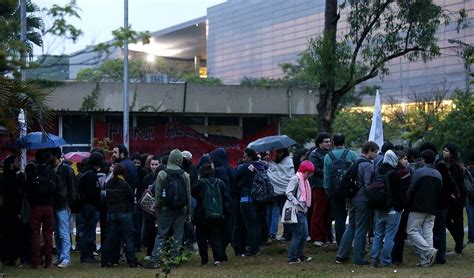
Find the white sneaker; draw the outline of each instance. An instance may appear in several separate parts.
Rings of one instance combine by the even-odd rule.
[[[192,244],[192,247],[194,251],[199,251],[199,248],[197,242],[196,242]]]
[[[318,247],[323,247],[327,245],[327,244],[321,241],[314,241],[313,244],[314,245]]]
[[[146,261],[150,261],[151,260],[151,256],[145,256],[144,259]]]
[[[59,268],[67,268],[71,266],[71,262],[67,261],[62,261],[61,263],[56,266]]]

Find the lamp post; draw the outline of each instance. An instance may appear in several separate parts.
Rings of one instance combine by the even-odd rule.
[[[20,25],[21,30],[20,37],[21,43],[25,44],[27,39],[26,34],[26,0],[20,0]],[[20,109],[20,112],[18,116],[18,121],[20,132],[20,136],[24,136],[27,132],[26,117],[26,113],[24,109]],[[26,165],[27,159],[27,153],[25,148],[21,148],[21,154],[20,167],[21,171],[24,171]],[[24,68],[26,64],[26,55],[24,51],[21,51],[21,58],[22,64],[20,69],[21,73],[21,80],[25,80],[25,73]]]
[[[129,150],[129,97],[128,86],[129,80],[128,57],[128,38],[129,37],[125,36],[124,49],[124,73],[123,96],[123,145]],[[124,0],[124,27],[128,32],[128,0]]]

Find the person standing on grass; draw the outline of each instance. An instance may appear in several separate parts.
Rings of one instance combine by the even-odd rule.
[[[352,249],[353,263],[356,265],[365,265],[370,263],[365,258],[365,253],[366,235],[368,230],[369,218],[368,198],[367,197],[366,189],[370,186],[374,170],[373,160],[376,156],[379,149],[378,145],[372,141],[367,141],[362,147],[362,154],[357,158],[356,162],[353,166],[356,172],[358,190],[356,194],[353,198],[348,200],[349,210],[349,224],[342,237],[336,257],[336,263],[341,264],[348,260]]]
[[[420,255],[421,259],[418,266],[427,267],[431,266],[434,262],[437,254],[437,249],[433,248],[433,229],[435,217],[439,203],[442,186],[442,176],[434,167],[436,153],[430,150],[424,150],[421,155],[423,166],[415,171],[410,187],[407,193],[407,201],[410,212],[407,225],[407,231],[408,237],[414,244]]]
[[[312,162],[308,160],[304,160],[300,165],[297,173],[291,178],[286,190],[286,194],[287,198],[296,208],[297,223],[290,224],[292,231],[292,236],[288,251],[288,263],[293,264],[312,260],[312,258],[305,256],[303,252],[305,243],[308,236],[308,226],[306,214],[311,205],[311,188],[308,179],[314,172],[314,166]]]
[[[71,264],[71,260],[70,251],[71,247],[70,234],[70,206],[76,198],[75,185],[75,179],[73,171],[71,167],[61,161],[62,152],[60,148],[55,148],[50,150],[52,154],[51,159],[52,168],[56,173],[58,177],[58,192],[59,190],[58,198],[55,199],[54,207],[55,221],[55,232],[54,230],[57,252],[58,258],[56,264],[58,268],[68,268]]]
[[[403,208],[403,200],[401,182],[400,176],[395,167],[398,165],[399,161],[397,155],[391,150],[386,151],[383,159],[378,169],[375,170],[377,175],[381,175],[385,176],[384,180],[388,182],[386,185],[391,192],[390,194],[391,206],[388,210],[381,210],[375,209],[374,214],[375,218],[374,223],[374,239],[371,250],[371,258],[373,266],[390,266],[392,262],[391,254],[394,246],[394,239],[398,229]]]
[[[196,226],[196,238],[199,249],[199,254],[201,258],[201,265],[206,265],[208,262],[208,242],[210,243],[214,260],[214,265],[218,267],[225,258],[224,250],[222,247],[224,233],[225,229],[224,224],[224,218],[228,215],[230,203],[228,199],[225,183],[221,180],[214,177],[214,169],[212,164],[205,163],[199,170],[201,179],[197,183],[192,189],[192,195],[196,200],[197,204],[194,213],[193,220]]]
[[[121,240],[125,243],[124,248],[127,260],[130,267],[135,267],[140,266],[135,255],[135,250],[133,234],[133,217],[132,212],[134,200],[134,194],[130,186],[125,180],[125,176],[126,170],[124,166],[120,164],[116,164],[113,173],[112,179],[107,182],[104,190],[100,191],[107,204],[107,235],[102,252],[101,261],[101,267],[107,267],[112,266],[112,257],[116,254],[113,254],[120,242],[119,238],[121,233]]]
[[[155,194],[157,210],[157,235],[155,241],[155,245],[149,262],[144,268],[155,269],[159,268],[162,262],[161,253],[162,247],[170,234],[172,234],[174,242],[179,249],[182,245],[185,221],[191,221],[192,207],[190,181],[189,175],[185,171],[180,168],[183,158],[181,151],[175,148],[170,154],[168,159],[166,168],[158,173],[155,183]],[[175,256],[179,255],[176,250],[172,255]]]
[[[332,142],[329,134],[324,132],[318,134],[316,141],[317,147],[309,155],[309,159],[313,164],[315,168],[315,174],[309,179],[312,190],[313,209],[310,224],[310,233],[311,239],[317,247],[327,246],[329,239],[328,231],[330,231],[331,221],[331,209],[328,197],[324,191],[323,183],[324,179],[324,156],[331,150]]]

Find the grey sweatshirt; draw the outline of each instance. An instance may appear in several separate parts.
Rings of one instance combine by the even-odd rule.
[[[293,161],[291,157],[287,156],[279,163],[269,162],[268,167],[267,174],[271,183],[273,187],[275,196],[285,195],[288,184],[291,178],[295,175],[295,171]]]

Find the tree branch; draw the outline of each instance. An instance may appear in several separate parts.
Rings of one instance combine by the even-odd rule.
[[[388,56],[384,58],[374,65],[371,69],[369,73],[353,81],[349,81],[344,84],[344,86],[337,90],[335,92],[336,95],[343,95],[353,88],[355,86],[358,84],[375,77],[377,76],[377,72],[380,67],[385,63],[391,60],[405,55],[408,53],[416,51],[426,51],[418,46],[414,46],[416,47],[409,48],[405,48],[405,49],[401,51]]]
[[[356,46],[352,55],[350,67],[350,78],[351,80],[354,74],[355,66],[359,51],[362,46],[364,41],[369,33],[377,22],[380,17],[385,9],[393,0],[387,0],[378,11],[378,12],[374,17],[364,29],[360,37],[357,42]]]

